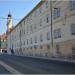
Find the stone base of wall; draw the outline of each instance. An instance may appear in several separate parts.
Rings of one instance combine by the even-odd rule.
[[[37,46],[35,49],[33,45],[33,47],[23,48],[20,50],[21,49],[16,49],[15,53],[20,55],[29,56],[37,56],[42,57],[40,56],[51,57],[56,57],[67,58],[65,57],[69,58],[73,57],[72,48],[73,47],[75,47],[75,40],[70,40],[72,41],[68,41],[57,43],[53,43],[53,48],[50,44],[46,44],[38,46]],[[60,48],[57,48],[58,47]]]

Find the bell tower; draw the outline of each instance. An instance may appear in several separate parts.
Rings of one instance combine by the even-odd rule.
[[[12,23],[12,17],[10,13],[10,11],[7,18],[7,30],[9,33],[12,29],[13,28]]]

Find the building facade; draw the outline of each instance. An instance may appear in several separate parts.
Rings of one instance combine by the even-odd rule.
[[[24,17],[13,29],[9,34],[8,37],[8,51],[9,49],[8,53],[9,52],[11,48],[12,49],[14,50],[14,54],[16,55],[31,56],[37,56],[42,57],[40,56],[49,57],[69,57],[67,58],[75,57],[75,1],[67,0],[69,1],[42,1],[38,4],[37,4],[35,8]],[[51,10],[52,7],[52,12]]]

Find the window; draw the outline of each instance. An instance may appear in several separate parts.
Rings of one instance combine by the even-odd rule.
[[[28,48],[27,49],[28,51]]]
[[[28,44],[28,38],[27,40],[27,46]]]
[[[34,45],[34,48],[37,49],[37,45]]]
[[[35,43],[37,43],[37,37],[35,35]]]
[[[50,45],[47,45],[47,49],[50,49]]]
[[[30,22],[32,19],[32,13],[30,16]]]
[[[36,17],[36,10],[34,13],[34,17]]]
[[[30,31],[32,32],[32,24],[30,27]]]
[[[42,19],[40,19],[40,26],[42,26]]]
[[[40,46],[40,50],[41,49],[44,47]]]
[[[28,33],[28,25],[27,27],[27,35]]]
[[[42,12],[42,6],[40,6],[39,11],[41,14]]]
[[[72,54],[75,55],[75,47],[72,47]]]
[[[46,17],[46,23],[49,23],[49,14],[47,14]]]
[[[48,8],[49,4],[48,6],[48,1],[46,1],[46,8]]]
[[[29,17],[27,17],[26,21],[27,19],[27,24],[29,21]]]
[[[43,41],[43,37],[41,33],[40,38],[41,43]]]
[[[47,40],[50,40],[50,32],[47,32]]]
[[[53,3],[57,2],[54,0]]]
[[[25,22],[24,20],[24,24],[25,26]]]
[[[55,30],[54,31],[54,38],[56,39],[57,38],[61,38],[61,29],[60,28]]]
[[[71,27],[71,34],[74,35],[75,35],[75,24],[72,24]]]
[[[36,23],[34,26],[34,29],[38,28],[37,27]]]
[[[75,8],[75,1],[74,0],[70,0],[70,10],[74,10]]]
[[[32,51],[32,47],[30,47],[31,49]]]
[[[53,18],[56,19],[58,17],[60,17],[60,8],[54,8]]]
[[[24,33],[25,35],[25,31],[24,29]]]
[[[4,38],[3,41],[4,43]]]
[[[32,43],[32,37],[31,39],[31,45]]]
[[[20,27],[22,27],[22,24],[20,24]]]
[[[24,44],[25,46],[25,42],[24,40]]]

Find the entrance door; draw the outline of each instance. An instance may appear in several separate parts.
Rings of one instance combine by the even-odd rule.
[[[58,57],[60,54],[60,45],[58,43],[56,46],[56,53]]]

